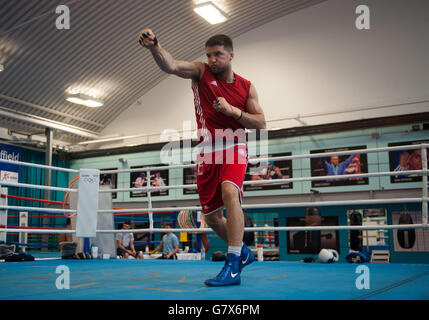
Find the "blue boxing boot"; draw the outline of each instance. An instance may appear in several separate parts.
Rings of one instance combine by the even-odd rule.
[[[205,283],[208,286],[221,286],[240,285],[241,281],[240,276],[240,256],[231,253],[227,254],[225,264],[219,274],[214,278],[206,280]]]
[[[239,267],[240,273],[244,267],[250,264],[255,261],[255,256],[253,252],[248,248],[244,242],[243,243],[240,256],[240,262]]]

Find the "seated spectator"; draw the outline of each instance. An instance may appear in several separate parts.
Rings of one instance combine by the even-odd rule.
[[[118,233],[116,234],[117,246],[117,253],[118,255],[123,257],[123,258],[127,259],[131,256],[138,259],[143,259],[143,255],[142,251],[136,252],[134,245],[134,237],[133,233],[129,232],[130,233]],[[131,229],[131,225],[130,221],[125,221],[123,224],[122,229]]]
[[[167,233],[163,235],[161,242],[156,248],[148,253],[150,255],[158,251],[162,250],[162,256],[158,259],[172,259],[176,260],[177,259],[177,255],[176,254],[179,250],[179,242],[177,236],[175,235],[171,232],[167,232]],[[172,228],[172,224],[168,222],[169,223],[163,223],[162,226],[164,228]]]

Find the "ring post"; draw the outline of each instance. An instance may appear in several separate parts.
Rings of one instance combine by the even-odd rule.
[[[152,229],[153,229],[153,211],[151,210],[149,210],[149,228]],[[150,188],[147,192],[148,200],[148,208],[151,209],[152,209],[152,205],[151,194]],[[150,177],[151,171],[149,170],[147,170],[147,186],[150,187],[150,183],[151,175]]]
[[[26,211],[21,211],[23,212],[19,212],[19,226],[22,227],[29,227],[28,220],[28,212]],[[27,244],[28,238],[28,234],[26,233],[20,233],[19,236],[19,243],[26,244]],[[21,246],[21,251],[24,252],[26,251],[26,246],[24,245]]]
[[[100,170],[94,169],[81,169],[80,173],[78,193],[77,214],[76,237],[81,238],[94,238],[96,237],[98,209],[99,195],[99,178]]]
[[[7,224],[8,210],[6,209],[0,209],[0,225],[4,226],[4,228],[7,228]],[[8,197],[7,199],[8,192],[8,188],[4,187],[0,187],[0,190],[1,194],[5,195],[5,197],[0,197],[0,205],[5,206],[9,205],[8,204]],[[7,237],[7,233],[5,232],[0,232],[0,242],[5,242],[6,244]]]
[[[427,156],[427,151],[426,146],[422,146],[421,150],[422,158],[422,169],[426,171],[422,175],[422,195],[423,199],[422,204],[422,223],[425,227],[425,229],[427,228],[428,224],[428,175],[427,171],[428,167]]]

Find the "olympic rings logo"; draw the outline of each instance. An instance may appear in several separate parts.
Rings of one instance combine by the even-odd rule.
[[[88,184],[92,184],[96,183],[96,176],[85,176],[81,177],[81,178],[83,182]]]

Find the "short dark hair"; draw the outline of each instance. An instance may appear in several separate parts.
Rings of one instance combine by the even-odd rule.
[[[131,221],[127,220],[122,223],[125,224],[132,226],[131,225]]]
[[[218,34],[209,38],[206,42],[205,47],[218,46],[216,45],[224,46],[224,48],[230,52],[234,51],[233,50],[233,44],[232,40],[229,36],[222,34]]]

